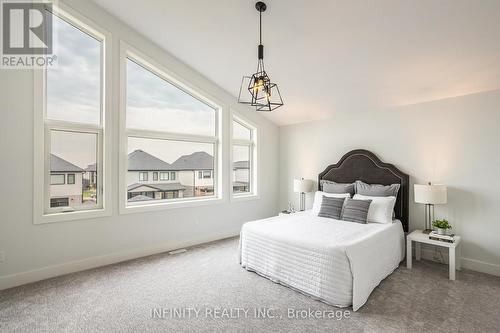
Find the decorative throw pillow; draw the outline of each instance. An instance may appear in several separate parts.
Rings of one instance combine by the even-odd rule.
[[[315,194],[312,210],[313,215],[318,215],[319,211],[320,213],[323,197],[347,198],[351,198],[349,193],[335,194],[337,193],[326,193],[322,191],[316,191]]]
[[[323,217],[335,219],[339,220],[341,216],[343,204],[346,198],[339,198],[323,196],[323,198],[320,211],[318,214],[319,217]]]
[[[371,201],[372,200],[359,200],[347,198],[345,201],[342,213],[341,220],[359,223],[366,224],[367,222],[367,217]]]
[[[350,193],[351,197],[355,194],[355,183],[338,183],[331,181],[326,180],[322,180],[321,182],[323,191],[329,193]]]
[[[368,184],[358,180],[355,183],[356,190],[356,194],[359,194],[367,196],[384,197],[392,196],[397,197],[398,192],[400,188],[400,184],[385,185],[375,184]]]
[[[392,196],[385,197],[381,197],[365,196],[358,194],[356,194],[353,199],[360,200],[370,200],[372,201],[370,205],[367,217],[367,222],[380,223],[392,223],[395,203],[396,202],[396,198]]]

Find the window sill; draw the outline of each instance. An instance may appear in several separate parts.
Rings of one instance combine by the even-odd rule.
[[[219,204],[223,203],[223,199],[219,197],[211,197],[213,198],[191,200],[170,202],[164,202],[145,204],[141,204],[127,205],[120,207],[120,214],[129,214],[145,212],[158,211],[171,209],[175,209],[191,207]]]
[[[231,195],[231,202],[239,202],[255,200],[259,200],[260,198],[261,197],[257,194],[250,193],[248,194],[243,194],[235,195]]]
[[[34,224],[42,224],[63,222],[67,222],[77,220],[90,219],[111,216],[111,211],[108,209],[97,209],[93,210],[85,210],[68,212],[52,213],[43,214],[43,215],[34,216]]]

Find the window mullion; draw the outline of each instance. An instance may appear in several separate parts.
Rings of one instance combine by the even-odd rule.
[[[45,125],[48,129],[53,130],[71,131],[75,132],[98,133],[103,131],[103,127],[95,125],[89,124],[78,123],[65,121],[51,120],[45,120]]]
[[[233,145],[240,146],[252,146],[255,144],[251,141],[243,140],[233,140],[232,143]]]
[[[166,132],[145,130],[133,129],[127,129],[126,132],[127,137],[132,137],[152,139],[160,139],[176,141],[194,142],[216,144],[218,140],[217,137],[205,136],[185,134],[181,134]]]

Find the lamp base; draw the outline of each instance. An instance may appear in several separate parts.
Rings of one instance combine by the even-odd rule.
[[[305,192],[300,192],[300,206],[299,210],[302,211],[306,210],[305,209]]]
[[[431,229],[426,229],[421,232],[425,234],[430,234],[430,232],[434,231]]]

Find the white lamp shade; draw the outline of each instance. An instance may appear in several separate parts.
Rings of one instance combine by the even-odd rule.
[[[444,185],[435,184],[431,185],[424,185],[414,184],[414,200],[416,203],[429,204],[447,204],[447,187]]]
[[[311,192],[312,190],[313,181],[312,180],[302,179],[294,179],[294,192],[305,192],[303,193]]]

